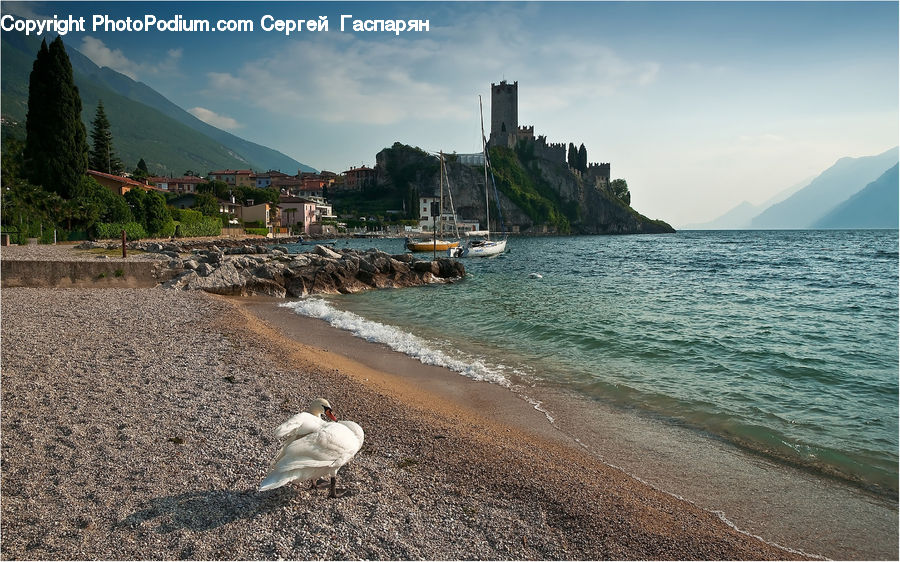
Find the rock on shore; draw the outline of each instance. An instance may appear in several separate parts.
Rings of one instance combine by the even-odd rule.
[[[226,247],[217,242],[213,244],[174,242],[140,242],[130,244],[130,248],[160,255],[160,259],[169,259],[168,268],[182,271],[162,286],[171,289],[199,290],[222,295],[289,297],[301,297],[314,294],[354,293],[375,288],[399,288],[427,284],[448,282],[462,278],[465,274],[464,266],[457,261],[444,258],[435,260],[418,260],[411,254],[392,255],[375,249],[364,251],[349,249],[334,250],[318,244],[311,253],[290,254],[286,246],[264,246],[251,242],[232,242]],[[181,258],[188,251],[192,252],[188,258]]]

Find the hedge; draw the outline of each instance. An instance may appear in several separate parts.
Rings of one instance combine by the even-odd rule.
[[[177,221],[176,234],[181,237],[217,236],[221,234],[221,219],[217,217],[204,216],[198,211],[187,209],[182,210],[174,209],[172,211],[173,218]]]
[[[121,232],[124,228],[128,240],[136,240],[146,238],[147,234],[143,226],[136,222],[130,222],[126,223],[97,223],[95,226],[95,239],[117,239],[121,237]]]

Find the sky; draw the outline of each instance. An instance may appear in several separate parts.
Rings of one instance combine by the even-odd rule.
[[[483,96],[486,127],[490,125],[490,84],[518,81],[519,125],[530,125],[550,142],[584,144],[590,162],[610,162],[612,178],[625,178],[632,194],[632,206],[644,215],[678,226],[712,220],[744,201],[759,205],[787,188],[821,173],[841,157],[875,155],[899,144],[898,79],[898,2],[279,2],[2,2],[2,13],[26,18],[85,17],[86,30],[68,32],[62,39],[94,61],[147,84],[198,118],[246,139],[274,148],[314,168],[339,172],[362,164],[374,166],[376,153],[398,141],[427,150],[466,153],[480,151],[479,95]],[[118,19],[170,19],[250,20],[254,30],[206,32],[92,29],[94,15]],[[428,31],[353,31],[351,20],[429,20]],[[328,19],[328,30],[286,32],[261,29],[264,21]],[[342,32],[342,15],[352,16]]]

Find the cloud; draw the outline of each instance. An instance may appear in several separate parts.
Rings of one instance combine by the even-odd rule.
[[[100,40],[90,36],[85,36],[82,40],[82,44],[79,50],[96,64],[101,67],[108,67],[136,80],[138,76],[139,65],[130,60],[118,49],[114,50],[110,49]]]
[[[111,49],[101,40],[91,36],[84,36],[79,50],[96,64],[101,67],[108,67],[136,80],[148,74],[155,75],[174,71],[183,53],[182,49],[171,49],[166,52],[166,58],[156,63],[138,63],[130,59],[119,49]]]
[[[434,28],[429,35],[378,40],[351,34],[325,34],[282,46],[278,55],[250,61],[237,68],[212,69],[207,73],[208,93],[260,107],[272,113],[333,123],[354,123],[372,125],[470,119],[479,93],[484,93],[488,84],[508,75],[528,86],[531,100],[539,100],[539,108],[570,109],[629,88],[647,87],[655,82],[661,66],[654,61],[633,61],[603,45],[597,39],[556,36],[529,42],[528,26],[521,14],[498,8],[494,14],[481,14],[468,25]],[[528,110],[530,102],[520,99],[520,108]],[[504,34],[495,33],[501,21]]]
[[[215,127],[226,130],[234,130],[244,127],[238,121],[230,117],[220,115],[208,109],[201,107],[194,107],[188,111],[202,121]]]
[[[35,11],[35,6],[30,2],[3,2],[3,12],[6,14],[11,14],[23,19],[46,19],[49,17]]]

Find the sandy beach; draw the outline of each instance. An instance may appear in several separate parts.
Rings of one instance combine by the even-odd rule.
[[[2,290],[3,409],[2,414],[2,556],[7,559],[174,558],[209,559],[794,559],[808,556],[773,546],[733,529],[714,514],[648,486],[582,452],[524,418],[540,414],[491,395],[503,389],[471,384],[437,396],[432,388],[297,341],[261,319],[244,303],[203,294],[146,289],[16,289]],[[360,422],[367,434],[361,453],[340,472],[340,482],[353,490],[351,496],[334,501],[298,485],[260,494],[256,489],[278,447],[271,429],[319,395],[329,398],[340,416]]]

